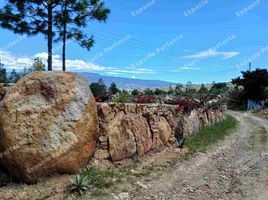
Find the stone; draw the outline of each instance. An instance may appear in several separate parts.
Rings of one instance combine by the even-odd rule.
[[[138,181],[135,183],[142,188],[146,190],[150,188],[146,185]]]
[[[145,118],[143,117],[132,117],[131,120],[131,129],[134,135],[136,143],[137,153],[140,157],[141,156],[148,152],[152,147],[152,134],[151,134],[149,126]]]
[[[108,141],[108,137],[106,136],[101,136],[97,139],[101,142],[107,142]]]
[[[198,132],[202,127],[202,123],[203,123],[199,116],[198,111],[196,110],[192,110],[190,114],[186,116],[184,116],[183,121],[183,135],[184,133],[185,137],[188,137]]]
[[[5,96],[0,107],[0,152],[5,152],[0,161],[7,170],[14,176],[24,182],[29,183],[37,182],[38,178],[56,173],[75,173],[81,168],[85,166],[93,155],[95,149],[97,138],[98,123],[97,108],[95,100],[90,90],[88,82],[77,74],[66,72],[36,72],[28,75],[23,78],[14,86],[9,91]]]
[[[1,101],[6,93],[6,90],[1,84],[0,87],[0,99]]]
[[[125,112],[119,112],[115,117],[109,124],[107,129],[107,133],[109,140],[109,149],[111,157],[113,161],[119,161],[123,159],[131,157],[135,155],[137,150],[136,148],[136,144],[134,135],[131,129],[131,122],[128,118],[124,113]]]
[[[97,149],[94,155],[95,158],[99,160],[102,160],[107,159],[111,156],[110,155],[108,150],[98,149]]]
[[[126,158],[133,157],[136,153],[140,156],[144,155],[147,151],[151,150],[152,144],[152,135],[148,124],[145,118],[139,115],[127,115],[122,112],[120,112],[111,123],[109,123],[107,132],[109,140],[109,148],[111,156],[113,161],[118,161]]]
[[[127,113],[136,113],[136,104],[127,104],[126,107],[126,109],[125,109]]]
[[[160,138],[163,144],[166,145],[168,142],[172,134],[172,130],[169,124],[165,118],[160,116],[159,118],[158,116],[158,122],[156,123],[157,125],[158,132],[160,136]]]
[[[129,200],[129,193],[127,192],[123,192],[125,193],[120,193],[118,196],[120,200]]]
[[[105,103],[102,103],[98,104],[98,114],[100,118],[101,119],[105,122],[109,122],[113,119],[115,114],[114,113],[112,109],[109,105],[110,104]]]

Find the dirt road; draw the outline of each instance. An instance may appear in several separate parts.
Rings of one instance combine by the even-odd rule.
[[[254,199],[268,200],[268,121],[254,116],[250,114],[245,114],[237,112],[229,112],[229,114],[235,117],[239,120],[240,124],[235,133],[228,136],[222,141],[213,147],[205,153],[200,153],[189,160],[177,163],[174,169],[167,172],[160,172],[149,177],[145,177],[139,181],[145,187],[138,187],[134,190],[129,192],[129,199],[184,199],[197,199],[201,200],[214,199],[232,199],[236,200],[243,199]]]

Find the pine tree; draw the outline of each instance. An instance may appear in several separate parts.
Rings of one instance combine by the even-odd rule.
[[[6,70],[4,67],[4,63],[3,65],[0,60],[0,83],[5,83],[7,79],[7,75]]]
[[[8,2],[0,11],[0,27],[11,30],[15,33],[20,34],[35,35],[39,34],[43,34],[47,38],[48,58],[48,70],[52,70],[52,49],[53,37],[56,35],[53,32],[53,22],[55,13],[59,6],[60,0],[48,0],[50,1],[44,0],[8,0]]]
[[[118,86],[114,83],[111,83],[110,87],[109,87],[108,91],[110,95],[113,95],[120,91],[117,87]]]
[[[110,11],[110,10],[104,7],[104,3],[100,0],[85,0],[81,1],[73,0],[65,0],[60,2],[61,10],[56,14],[55,18],[56,24],[59,31],[59,36],[56,41],[62,41],[62,68],[64,72],[66,69],[66,62],[65,64],[66,56],[66,41],[69,39],[74,39],[80,46],[89,50],[93,46],[94,42],[93,36],[89,36],[83,33],[81,29],[86,27],[89,20],[107,21],[106,20]]]

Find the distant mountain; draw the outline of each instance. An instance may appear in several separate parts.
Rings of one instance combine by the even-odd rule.
[[[80,72],[79,74],[84,77],[90,82],[88,83],[97,82],[99,79],[103,79],[104,83],[108,86],[113,82],[116,83],[117,87],[121,89],[131,90],[135,89],[139,89],[152,88],[150,89],[159,88],[166,88],[170,86],[171,85],[175,85],[175,83],[168,82],[164,81],[156,80],[147,80],[135,79],[118,77],[108,76],[104,76],[96,73],[84,72]]]

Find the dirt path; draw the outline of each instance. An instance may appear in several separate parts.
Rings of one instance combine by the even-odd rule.
[[[240,122],[240,126],[235,133],[225,138],[225,140],[219,143],[205,153],[200,153],[188,161],[178,162],[173,170],[166,172],[160,172],[149,177],[145,177],[138,181],[147,187],[136,187],[133,191],[129,191],[129,198],[137,200],[142,199],[196,199],[204,200],[211,199],[257,199],[268,200],[268,121],[249,114],[245,114],[236,112],[230,112],[228,113],[237,118]]]

